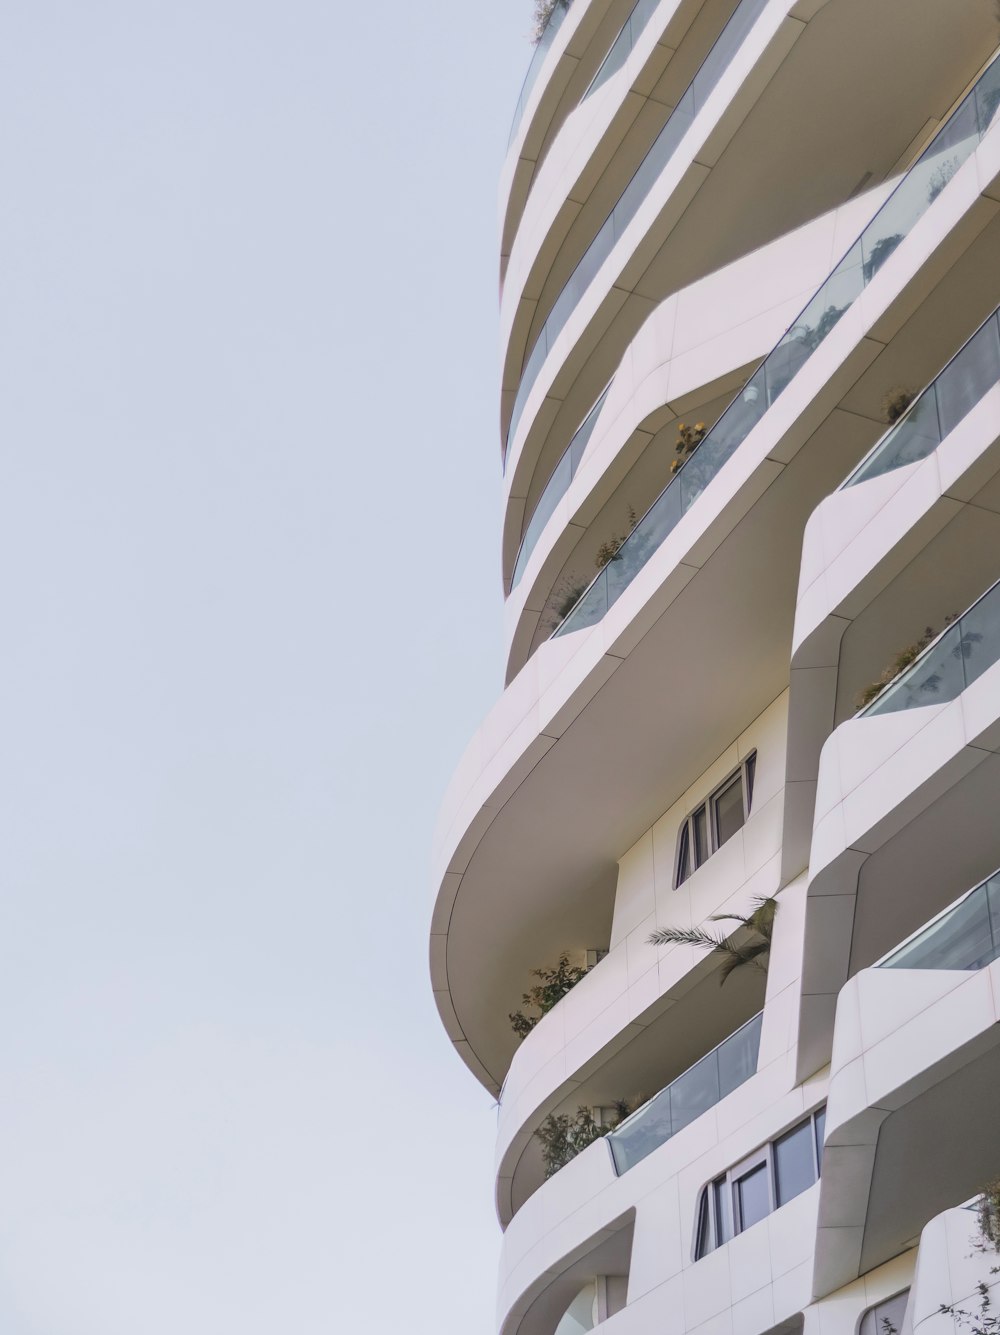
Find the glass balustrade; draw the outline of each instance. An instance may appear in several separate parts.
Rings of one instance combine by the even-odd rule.
[[[617,553],[584,592],[552,635],[561,635],[590,626],[601,619],[752,430],[823,341],[980,142],[992,122],[1000,102],[1000,61],[994,61],[893,191],[850,249],[755,373],[636,526]]]
[[[591,437],[599,414],[608,392],[609,386],[603,392],[574,435],[543,490],[524,532],[515,563],[512,579],[511,590],[517,587],[527,564],[540,536],[560,501],[569,488]]]
[[[584,95],[583,101],[599,88],[625,64],[639,38],[659,4],[661,0],[638,0]]]
[[[523,83],[514,114],[507,145],[508,151],[518,132],[530,95],[548,51],[551,47],[571,5],[572,0],[556,0],[548,21],[537,43]]]
[[[1000,581],[930,644],[912,664],[892,682],[859,715],[867,717],[952,701],[1000,659]]]
[[[935,450],[991,388],[1000,383],[1000,313],[995,311],[966,343],[935,380],[917,397],[904,414],[880,440],[866,458],[840,487],[847,488],[923,459]]]
[[[879,968],[978,970],[1000,958],[1000,872],[995,874],[969,893],[879,962]]]
[[[617,202],[556,299],[523,366],[507,435],[508,446],[516,430],[527,399],[550,349],[606,258],[635,216],[679,144],[769,0],[741,0],[739,4]]]
[[[617,1174],[623,1174],[750,1078],[756,1071],[762,1020],[761,1012],[727,1038],[723,1042],[632,1114],[607,1136],[611,1149]]]

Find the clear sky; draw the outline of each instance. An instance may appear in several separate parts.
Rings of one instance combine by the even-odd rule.
[[[0,1330],[5,1335],[490,1335],[499,1233],[492,1207],[493,1107],[449,1047],[433,1008],[426,971],[430,841],[437,803],[460,752],[501,687],[495,191],[511,114],[529,57],[530,0],[507,5],[279,0],[7,0],[0,8],[0,420]]]

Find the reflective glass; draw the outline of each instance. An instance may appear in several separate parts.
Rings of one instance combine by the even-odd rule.
[[[760,1040],[762,1016],[758,1015],[726,1039],[718,1048],[720,1088],[720,1095],[724,1097],[749,1079],[756,1071]]]
[[[713,798],[714,814],[718,846],[722,845],[740,829],[744,822],[744,810],[742,774],[738,774]]]
[[[752,809],[753,795],[755,777],[756,761],[756,752],[753,752],[747,759],[744,766],[747,790],[746,801],[746,805],[748,812]]]
[[[624,65],[651,16],[657,7],[660,0],[638,0],[631,13],[586,92],[583,100],[596,90]]]
[[[777,1206],[784,1205],[816,1182],[814,1134],[811,1117],[777,1140],[774,1145],[775,1165],[775,1182]]]
[[[814,1113],[814,1125],[816,1145],[817,1162],[820,1166],[820,1171],[822,1171],[822,1165],[825,1136],[826,1109],[825,1106]]]
[[[845,485],[855,485],[926,457],[935,450],[943,438],[939,424],[936,387],[932,385],[910,408],[905,415],[886,435],[875,450],[856,472],[850,477]]]
[[[859,1335],[900,1335],[909,1291],[905,1291],[891,1299],[870,1309],[863,1315],[859,1329]]]
[[[541,534],[573,479],[581,461],[608,392],[607,388],[601,395],[571,440],[569,445],[557,464],[538,501],[524,532],[515,564],[511,586],[512,590],[518,585],[527,564]]]
[[[936,385],[942,435],[947,435],[1000,379],[1000,336],[995,319],[990,319],[969,341],[937,379]]]
[[[960,619],[957,626],[957,643],[953,653],[960,660],[963,670],[963,686],[970,685],[1000,658],[1000,585],[996,585],[988,592],[967,612]]]
[[[1000,949],[1000,875],[994,875],[986,884],[992,939],[995,948]]]
[[[734,1183],[738,1209],[740,1228],[743,1231],[766,1217],[770,1212],[770,1197],[768,1179],[768,1165],[764,1161]]]
[[[735,1084],[726,1087],[719,1078],[727,1048],[736,1040],[744,1043],[750,1030],[759,1042],[761,1016],[757,1016],[639,1109],[607,1136],[617,1173],[622,1174],[644,1158],[679,1130],[718,1102]],[[744,1079],[752,1075],[756,1065],[756,1046],[754,1046],[752,1067],[744,1060],[736,1065],[730,1064],[729,1078],[733,1079],[739,1070],[745,1070]]]
[[[982,99],[1000,99],[1000,68],[991,66],[874,216],[867,227],[741,393],[727,409],[665,491],[679,481],[683,510],[687,510],[749,433],[766,408],[782,392],[803,362],[814,352],[979,143]],[[929,669],[922,678],[909,673],[868,708],[870,713],[886,712],[929,701],[934,694],[942,701],[954,698],[958,691],[954,669],[937,676]]]
[[[724,1176],[713,1184],[713,1190],[717,1235],[716,1246],[721,1245],[731,1239],[733,1234],[731,1211],[731,1193],[728,1188],[727,1180]]]
[[[717,1053],[713,1051],[673,1082],[671,1086],[671,1109],[674,1134],[720,1101],[720,1096]]]
[[[677,885],[682,884],[689,876],[691,871],[690,860],[690,823],[686,820],[682,827],[679,844]]]
[[[703,806],[694,813],[692,820],[694,839],[695,866],[700,867],[707,859],[709,855],[709,848],[707,814],[707,808]]]
[[[622,236],[690,126],[696,113],[718,81],[768,0],[741,0],[739,4],[690,85],[673,110],[589,248],[553,304],[531,353],[524,363],[507,434],[508,444],[516,429],[525,403],[547,353],[615,243]],[[631,39],[623,34],[622,40],[626,47]]]
[[[967,896],[956,906],[884,961],[883,967],[910,969],[979,969],[989,962],[993,955],[992,937],[986,887],[981,886]]]
[[[964,682],[959,625],[950,628],[909,668],[874,701],[864,712],[869,717],[931,704],[945,703],[956,698],[961,693]]]
[[[590,1281],[584,1286],[570,1305],[556,1327],[554,1335],[583,1335],[594,1330],[595,1326],[594,1313],[596,1302],[596,1281]]]
[[[607,612],[607,577],[605,568],[574,605],[571,610],[553,633],[557,635],[585,628],[600,621]]]
[[[521,123],[526,106],[546,55],[567,14],[571,0],[558,0],[551,14],[545,29],[537,43],[524,80],[515,110],[508,140],[508,150],[514,141]]]

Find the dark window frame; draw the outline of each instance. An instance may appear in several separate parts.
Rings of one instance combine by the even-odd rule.
[[[703,1187],[698,1195],[692,1251],[695,1262],[705,1256],[786,1204],[809,1188],[805,1187],[779,1204],[776,1165],[776,1147],[780,1141],[807,1127],[813,1156],[813,1178],[810,1187],[820,1180],[822,1152],[820,1133],[825,1124],[826,1105],[823,1104],[728,1169]],[[768,1190],[768,1208],[765,1215],[744,1225],[742,1218],[740,1184],[764,1165]]]
[[[722,846],[746,824],[751,812],[756,771],[757,753],[756,748],[746,757],[684,818],[679,827],[675,854],[674,889],[680,888],[696,870],[706,863]],[[717,803],[736,782],[740,783],[743,809],[742,823],[725,840],[720,837]],[[702,856],[699,847],[699,829],[704,832],[705,849]]]

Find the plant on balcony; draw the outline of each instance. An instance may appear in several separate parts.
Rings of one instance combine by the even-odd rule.
[[[881,411],[882,421],[891,426],[903,416],[916,397],[916,392],[904,387],[896,386],[886,392],[881,401]]]
[[[522,994],[522,1006],[536,1010],[538,1014],[528,1014],[523,1009],[508,1014],[513,1031],[522,1039],[527,1036],[544,1015],[589,972],[589,966],[570,965],[568,954],[562,953],[555,968],[532,970],[532,975],[540,981]]]
[[[674,944],[685,944],[704,949],[721,959],[720,986],[738,969],[746,967],[767,971],[777,905],[775,897],[760,897],[753,900],[754,908],[749,915],[731,914],[712,915],[710,922],[736,922],[740,926],[729,934],[714,934],[706,929],[670,927],[658,929],[649,935],[648,942],[655,945]]]
[[[863,271],[866,284],[870,282],[874,276],[898,246],[904,237],[901,233],[880,237],[873,247],[867,259],[863,263]]]
[[[856,698],[856,704],[859,709],[866,707],[892,682],[911,665],[935,637],[937,633],[932,627],[928,626],[920,638],[896,654],[877,679],[864,688]],[[945,625],[955,618],[948,617]]]
[[[594,1108],[580,1106],[574,1115],[564,1114],[550,1114],[534,1133],[541,1145],[546,1179],[551,1177],[591,1144],[615,1129],[643,1100],[618,1100],[613,1104],[614,1116],[608,1124],[597,1121]]]
[[[535,45],[540,41],[554,13],[557,8],[568,9],[570,0],[535,0],[533,16],[532,40]]]
[[[705,423],[696,423],[693,427],[679,422],[677,429],[678,435],[675,447],[675,457],[671,464],[670,471],[671,475],[676,474],[706,436],[707,430]]]
[[[1000,1253],[1000,1179],[994,1179],[986,1185],[977,1206],[977,1220],[979,1236],[974,1245],[977,1251]]]
[[[627,518],[628,528],[624,534],[614,534],[599,547],[595,556],[595,565],[598,569],[602,569],[618,556],[619,551],[628,537],[634,530],[638,521],[635,510],[630,504],[627,509]]]

